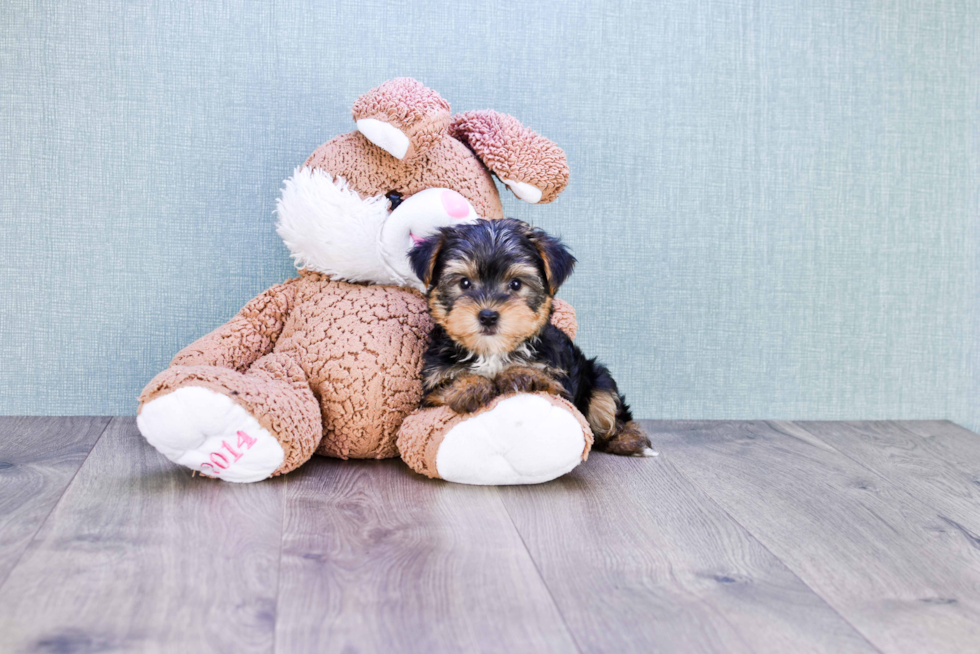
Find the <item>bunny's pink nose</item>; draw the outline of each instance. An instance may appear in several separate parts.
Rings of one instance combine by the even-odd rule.
[[[460,219],[466,217],[469,213],[469,207],[465,198],[460,194],[454,191],[448,190],[443,190],[441,194],[441,201],[448,215],[453,218]]]

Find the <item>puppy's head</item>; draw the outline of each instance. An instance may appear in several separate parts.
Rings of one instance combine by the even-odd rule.
[[[549,321],[553,296],[572,270],[576,260],[559,240],[518,220],[504,219],[447,227],[414,247],[409,256],[414,271],[426,286],[430,310],[434,320],[443,327],[452,339],[468,350],[480,355],[496,355],[513,351],[522,342],[538,333]]]

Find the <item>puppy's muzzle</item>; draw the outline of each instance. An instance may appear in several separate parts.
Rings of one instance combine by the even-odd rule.
[[[487,329],[492,329],[498,324],[500,315],[499,312],[487,309],[483,309],[478,313],[477,318],[481,326]]]

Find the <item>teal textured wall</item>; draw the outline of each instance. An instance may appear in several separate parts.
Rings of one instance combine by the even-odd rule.
[[[579,309],[582,346],[609,362],[640,416],[667,418],[949,418],[980,429],[980,13],[973,2],[716,1],[682,2],[302,2],[14,2],[0,11],[0,412],[10,414],[133,414],[137,392],[181,347],[230,317],[250,297],[293,274],[287,254],[274,232],[273,211],[280,183],[322,141],[353,128],[348,109],[358,94],[395,75],[414,76],[440,92],[458,111],[488,107],[511,113],[566,148],[572,172],[571,187],[555,204],[531,208],[507,196],[506,211],[566,236],[582,263],[561,294]]]

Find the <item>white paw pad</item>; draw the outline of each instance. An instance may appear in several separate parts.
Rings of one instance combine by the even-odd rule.
[[[445,436],[436,456],[436,467],[441,478],[458,483],[481,485],[535,484],[551,480],[570,471],[581,463],[586,441],[582,427],[570,412],[536,395],[518,395],[502,401],[494,408],[457,424]]]
[[[213,477],[233,482],[253,482],[268,478],[284,461],[284,452],[278,441],[245,409],[226,396],[202,387],[189,386],[177,389],[144,405],[137,419],[138,428],[148,442],[173,462]]]

